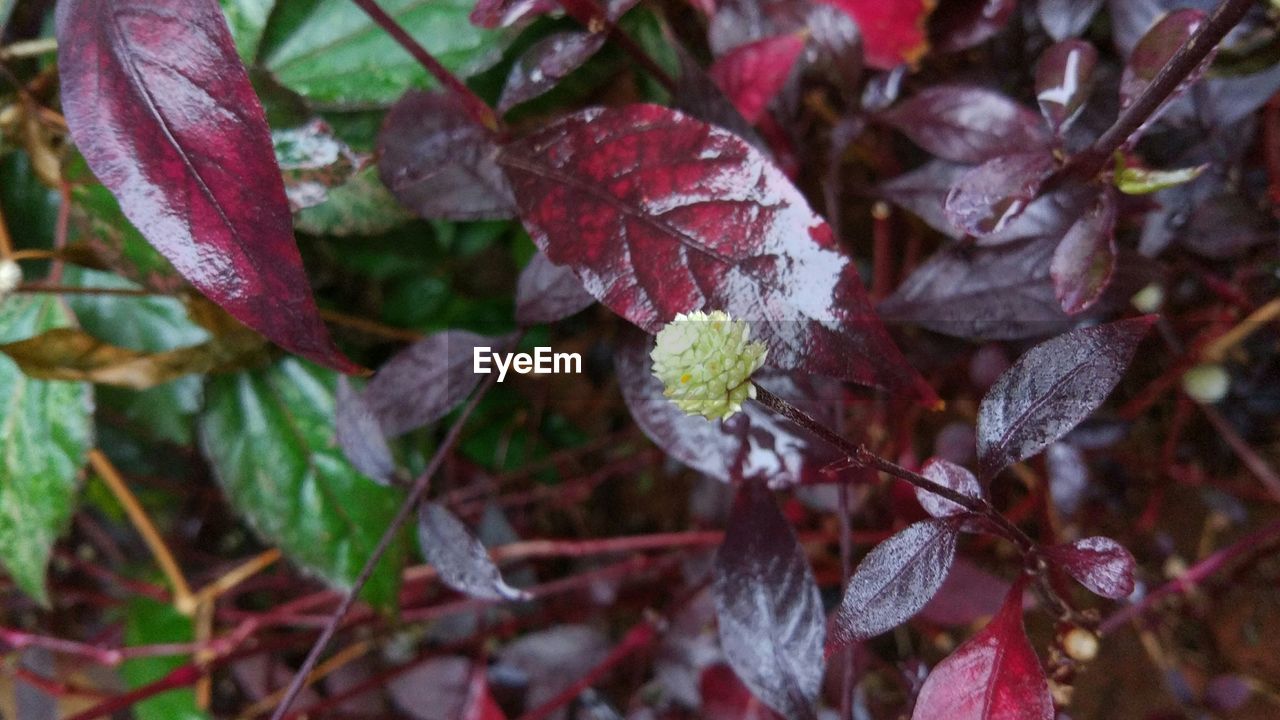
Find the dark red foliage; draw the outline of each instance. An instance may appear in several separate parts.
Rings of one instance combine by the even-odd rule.
[[[525,325],[555,322],[575,314],[594,303],[595,299],[583,288],[581,282],[570,268],[553,263],[543,253],[539,252],[534,255],[521,273],[516,285],[516,307],[515,316],[518,323]]]
[[[1046,146],[1048,135],[1035,113],[993,90],[966,85],[936,85],[926,88],[880,114],[880,119],[901,132],[917,144],[942,159],[963,163],[980,163],[998,156],[1038,150]]]
[[[604,32],[564,31],[546,36],[527,49],[512,66],[497,105],[499,111],[504,112],[521,103],[532,99],[552,89],[565,77],[581,66],[603,47],[606,36]]]
[[[1053,157],[1047,150],[994,157],[960,176],[946,198],[944,205],[946,216],[955,228],[968,234],[979,236],[992,235],[1004,229],[1023,212],[1038,194],[1042,183],[1054,170],[1056,165]]]
[[[904,360],[871,309],[854,265],[836,247],[829,226],[814,214],[796,188],[756,150],[730,133],[657,105],[632,105],[577,113],[503,149],[500,161],[510,175],[525,227],[550,260],[573,267],[590,293],[619,314],[651,333],[680,312],[715,308],[752,323],[753,334],[769,346],[768,363],[774,367],[824,374],[898,392],[932,405],[937,396]]]
[[[717,60],[709,69],[710,76],[748,122],[757,123],[769,104],[786,82],[805,44],[804,38],[798,34],[787,34],[761,40],[737,47]]]
[[[1114,231],[1117,215],[1116,201],[1112,192],[1102,192],[1094,206],[1072,225],[1056,248],[1050,267],[1056,295],[1063,310],[1070,314],[1078,314],[1089,308],[1098,300],[1110,281],[1115,270],[1116,254]]]
[[[1094,593],[1112,599],[1123,599],[1132,594],[1135,586],[1134,570],[1135,562],[1131,554],[1114,540],[1104,537],[1089,537],[1064,545],[1053,546],[1045,550],[1046,557],[1065,571]]]
[[[704,669],[699,680],[699,686],[701,697],[701,717],[705,720],[780,720],[779,716],[756,698],[742,683],[730,667],[724,664],[715,664]]]
[[[1036,68],[1035,82],[1036,98],[1042,113],[1055,134],[1060,134],[1082,111],[1092,89],[1093,75],[1097,63],[1098,53],[1092,45],[1083,40],[1069,39],[1053,45],[1042,54]]]
[[[186,279],[233,316],[293,353],[348,373],[361,370],[335,347],[320,317],[293,237],[290,211],[263,110],[237,54],[220,7],[215,0],[70,0],[57,4],[57,29],[63,110],[75,144],[98,179],[116,196],[125,215]]]
[[[889,69],[902,64],[915,65],[927,51],[926,22],[934,3],[927,0],[902,0],[895,2],[882,2],[878,0],[823,0],[848,13],[857,23],[862,36],[866,63],[870,68]]]

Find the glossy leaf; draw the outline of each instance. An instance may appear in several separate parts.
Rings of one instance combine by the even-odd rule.
[[[1010,592],[1002,607],[987,626],[934,668],[921,687],[911,720],[1052,720],[1055,716],[1052,697],[1038,658],[1025,633],[1022,616],[1023,585],[1018,582]]]
[[[674,48],[680,69],[672,99],[674,108],[702,121],[726,129],[752,145],[763,153],[771,154],[772,150],[748,120],[743,115],[692,54],[679,43],[674,43]]]
[[[1051,562],[1059,566],[1092,592],[1109,599],[1125,599],[1133,593],[1135,586],[1134,572],[1136,563],[1132,555],[1120,544],[1107,537],[1088,537],[1068,544],[1050,547],[1045,550],[1045,556]]]
[[[651,333],[682,311],[718,309],[752,323],[752,334],[769,346],[768,363],[774,367],[822,374],[891,390],[933,405],[937,395],[903,359],[869,305],[855,266],[837,249],[829,226],[814,214],[796,188],[756,150],[730,133],[657,105],[632,105],[621,108],[588,110],[568,117],[504,149],[500,160],[512,181],[523,221],[535,242],[552,261],[573,267],[589,292],[625,318]]]
[[[473,597],[492,600],[518,600],[529,599],[527,594],[508,585],[483,545],[460,520],[443,505],[428,502],[419,508],[418,536],[419,544],[425,558],[438,572],[442,582],[457,591]]]
[[[1042,114],[1055,134],[1060,134],[1082,111],[1092,88],[1093,73],[1098,59],[1097,50],[1087,41],[1070,39],[1057,43],[1044,51],[1036,67],[1035,82],[1036,99]]]
[[[275,0],[219,0],[236,47],[243,62],[247,65],[254,61]]]
[[[925,0],[902,0],[898,2],[882,2],[878,0],[822,0],[848,13],[857,23],[863,39],[865,62],[869,67],[888,70],[903,63],[915,67],[929,49],[926,27],[929,15],[936,4]]]
[[[1178,50],[1185,46],[1193,33],[1205,21],[1205,12],[1193,9],[1182,9],[1167,14],[1148,30],[1134,48],[1125,67],[1120,86],[1121,108],[1126,107],[1134,102],[1146,87],[1152,83],[1161,69]],[[1174,97],[1195,82],[1212,61],[1212,51],[1199,69],[1181,83]]]
[[[1034,455],[1067,433],[1099,407],[1122,377],[1142,338],[1155,320],[1155,316],[1145,316],[1074,330],[1033,347],[1002,375],[983,398],[978,414],[978,449],[981,478],[989,478],[1008,465]]]
[[[559,8],[559,3],[555,0],[477,0],[469,18],[472,23],[479,27],[486,28],[510,27],[546,14]]]
[[[820,594],[806,556],[792,528],[780,512],[771,492],[760,483],[746,482],[739,489],[713,569],[713,586],[722,650],[737,675],[758,699],[791,720],[816,718],[814,706],[822,682],[825,621]]]
[[[73,139],[94,173],[119,200],[125,215],[191,283],[238,319],[293,353],[347,373],[359,370],[333,344],[315,305],[293,236],[290,215],[264,114],[234,47],[221,10],[215,0],[68,0],[57,5],[63,109]]]
[[[207,387],[207,405],[199,425],[201,445],[231,505],[265,541],[276,545],[297,565],[339,587],[349,587],[402,502],[402,493],[372,484],[348,463],[334,443],[334,374],[288,358],[266,370],[214,378]],[[404,542],[395,542],[377,567],[363,594],[372,603],[387,607],[394,602],[405,555]]]
[[[651,440],[673,458],[705,474],[725,482],[740,478],[765,480],[775,487],[783,487],[821,479],[821,469],[839,458],[839,454],[821,440],[755,403],[746,403],[742,411],[727,421],[714,421],[686,414],[664,396],[662,384],[651,372],[652,363],[649,354],[653,344],[651,339],[630,338],[615,353],[615,367],[625,401],[635,421]],[[782,374],[762,371],[754,376],[757,382],[821,419],[831,415],[821,407],[822,401],[833,397],[839,390],[833,382],[816,379],[794,380]]]
[[[280,83],[317,105],[330,106],[369,104],[389,105],[410,89],[426,87],[431,81],[424,69],[362,10],[349,0],[280,0],[272,26],[282,30],[264,43],[261,61]],[[450,71],[465,77],[488,67],[499,59],[510,33],[481,29],[468,20],[475,4],[472,0],[380,0],[378,4]]]
[[[1063,310],[1069,314],[1079,314],[1093,305],[1105,290],[1115,270],[1116,252],[1114,233],[1117,215],[1116,202],[1111,192],[1103,192],[1096,204],[1071,227],[1056,248],[1050,267],[1056,295]]]
[[[918,168],[895,177],[879,186],[880,192],[884,198],[916,215],[933,229],[957,239],[965,234],[956,228],[947,217],[944,207],[945,200],[951,189],[971,167],[942,160],[931,160]]]
[[[1017,8],[1017,0],[953,0],[947,3],[941,3],[930,18],[930,32],[935,50],[943,52],[952,52],[971,48],[989,40],[1005,28]]]
[[[918,145],[941,159],[968,164],[980,163],[998,156],[1037,150],[1046,146],[1048,138],[1042,122],[1034,113],[995,91],[969,85],[934,85],[893,106],[879,116],[881,120],[905,135]]]
[[[473,121],[455,95],[442,92],[415,92],[405,95],[388,113],[378,140],[379,169],[382,182],[403,205],[424,218],[453,220],[504,219],[515,215],[514,199],[505,176],[494,161],[498,148],[494,133]]]
[[[450,330],[431,335],[396,354],[381,367],[365,388],[364,398],[388,437],[394,437],[439,420],[464,400],[484,377],[474,372],[474,350],[479,347],[489,347],[495,350],[505,349],[510,342],[510,338],[491,338],[464,331]]]
[[[1048,35],[1056,41],[1061,41],[1080,35],[1088,27],[1094,16],[1102,4],[1104,0],[1035,0],[1037,17]]]
[[[989,235],[1001,231],[1035,199],[1044,180],[1053,172],[1055,165],[1054,157],[1045,151],[996,157],[965,173],[947,195],[944,205],[946,216],[956,228],[972,235]]]
[[[8,509],[0,515],[0,564],[19,589],[46,606],[45,574],[54,542],[69,522],[75,505],[81,468],[93,441],[93,397],[91,387],[85,383],[36,380],[27,377],[9,357],[0,357],[0,387],[4,388],[2,400],[5,431],[0,437],[0,506]],[[15,341],[70,324],[71,318],[55,296],[14,296],[0,303],[0,341]]]
[[[805,39],[800,34],[788,34],[760,40],[738,47],[716,60],[709,70],[711,78],[730,100],[747,121],[753,124],[759,121],[770,103],[786,82],[805,45]]]
[[[981,499],[985,494],[976,477],[968,470],[950,461],[940,458],[931,458],[920,471],[923,476],[943,486],[969,497]],[[933,517],[940,518],[955,516],[967,512],[964,508],[954,502],[917,487],[914,492],[922,507]]]
[[[859,564],[845,590],[844,596],[832,622],[832,632],[828,652],[874,636],[900,625],[921,610],[937,592],[946,578],[954,561],[958,531],[957,520],[933,518],[912,524],[875,547]]]
[[[595,298],[583,288],[581,282],[571,268],[553,263],[540,250],[530,260],[517,279],[515,316],[518,323],[525,326],[543,323],[553,323],[573,315],[595,303]]]
[[[555,87],[560,81],[585,63],[603,47],[607,34],[603,32],[561,31],[544,37],[524,51],[512,66],[497,104],[498,112],[505,112],[517,105],[539,96]]]
[[[390,485],[394,481],[397,467],[389,446],[376,417],[362,395],[353,388],[345,377],[338,380],[335,399],[335,439],[348,461],[360,472],[382,485]]]

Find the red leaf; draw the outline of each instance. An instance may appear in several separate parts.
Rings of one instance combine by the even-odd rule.
[[[497,105],[499,111],[504,112],[519,104],[539,96],[552,89],[564,78],[584,64],[603,47],[606,37],[605,32],[562,31],[546,36],[528,48],[511,67]]]
[[[1116,203],[1112,192],[1103,192],[1096,204],[1071,227],[1056,248],[1050,267],[1056,296],[1064,312],[1077,315],[1092,306],[1102,294],[1112,277],[1116,262],[1114,231],[1117,215]]]
[[[477,664],[472,670],[467,697],[460,720],[507,720],[506,716],[490,692],[485,665]]]
[[[756,697],[788,718],[816,719],[814,705],[823,679],[823,641],[825,621],[820,594],[805,554],[791,526],[781,514],[771,492],[760,483],[750,482],[741,485],[733,506],[723,542],[715,557],[713,589],[722,648],[730,665]]]
[[[522,271],[517,281],[515,318],[518,323],[524,326],[542,323],[552,323],[573,315],[594,303],[595,299],[582,286],[581,282],[570,268],[552,263],[543,252],[537,252]]]
[[[95,175],[116,196],[126,217],[195,287],[242,322],[291,352],[346,373],[361,370],[334,346],[316,308],[293,236],[290,212],[264,113],[238,56],[221,10],[216,0],[64,0],[56,8],[63,110],[74,141]]]
[[[785,84],[797,59],[805,46],[805,39],[797,33],[767,38],[738,47],[717,60],[708,71],[712,79],[745,118],[753,124],[758,122],[768,105]]]
[[[517,212],[510,188],[504,175],[494,161],[498,147],[493,133],[473,120],[456,94],[439,91],[409,91],[388,112],[378,137],[379,173],[384,184],[406,208],[427,219],[466,220],[511,218]]]
[[[1122,599],[1131,596],[1135,586],[1135,560],[1127,550],[1112,539],[1104,537],[1088,537],[1069,544],[1050,547],[1045,552],[1046,558],[1059,566],[1092,592],[1109,599]]]
[[[1025,634],[1022,617],[1022,583],[1016,583],[1001,609],[987,626],[934,668],[926,680],[917,698],[912,720],[1052,720],[1054,716],[1053,700],[1038,659]]]
[[[875,547],[859,565],[849,582],[832,624],[832,635],[827,649],[828,653],[854,642],[877,635],[901,624],[919,611],[932,599],[947,576],[955,557],[958,526],[956,520],[935,518],[912,524]]]
[[[938,401],[933,391],[902,357],[871,308],[854,264],[838,250],[829,226],[814,214],[798,190],[760,153],[735,135],[668,109],[651,105],[631,105],[619,108],[590,110],[569,116],[504,149],[500,159],[512,181],[526,229],[553,262],[573,266],[589,292],[625,318],[652,333],[680,312],[718,309],[752,323],[752,333],[769,347],[769,364],[780,368],[822,374],[907,394],[931,406]]]
[[[705,474],[725,482],[740,478],[767,480],[774,488],[822,480],[821,469],[841,457],[828,444],[756,403],[747,403],[742,411],[727,421],[713,421],[684,413],[663,395],[662,383],[652,374],[649,352],[653,345],[652,339],[633,332],[644,339],[629,338],[615,351],[615,365],[625,402],[637,423],[656,445],[673,458]],[[821,419],[832,414],[821,407],[821,401],[839,396],[840,390],[836,382],[820,378],[792,379],[780,373],[761,372],[756,375],[756,382]]]
[[[934,624],[953,625],[962,625],[971,623],[981,618],[988,618],[997,613],[1010,587],[1009,582],[987,571],[962,557],[958,557],[939,590],[917,616]]]
[[[1092,77],[1098,56],[1096,49],[1086,41],[1071,39],[1053,45],[1042,54],[1036,68],[1035,82],[1036,96],[1041,112],[1055,133],[1060,133],[1077,117],[1084,106],[1092,86]]]
[[[1140,341],[1157,317],[1150,315],[1074,330],[1033,347],[1002,375],[983,398],[978,414],[978,451],[981,478],[989,478],[1008,465],[1034,455],[1067,433],[1099,407],[1127,369]]]
[[[702,671],[699,682],[699,689],[701,697],[701,717],[705,720],[780,720],[779,716],[753,696],[737,677],[729,666],[719,663],[707,667]]]
[[[956,491],[966,496],[980,499],[984,497],[983,491],[975,476],[965,468],[942,458],[931,458],[920,471],[923,476],[943,486]],[[925,490],[917,487],[915,493],[922,507],[934,518],[944,518],[962,514],[967,512],[962,506]]]
[[[881,114],[881,119],[939,158],[961,163],[980,163],[997,156],[1042,149],[1046,147],[1048,138],[1042,123],[1036,114],[997,92],[978,87],[962,85],[936,85],[923,90]]]
[[[866,65],[878,69],[890,69],[901,64],[916,65],[929,49],[926,27],[929,14],[937,3],[933,0],[896,0],[892,2],[881,0],[824,0],[852,16],[859,26],[863,40]]]
[[[508,585],[483,545],[458,518],[445,507],[437,503],[429,502],[420,506],[418,529],[419,544],[425,558],[437,571],[442,582],[457,591],[473,597],[492,600],[528,600],[527,594]]]
[[[956,228],[973,235],[982,236],[994,234],[1006,228],[1010,222],[1020,215],[1036,197],[1043,182],[1053,171],[1056,165],[1053,155],[1045,151],[998,156],[965,173],[947,195],[944,205],[946,216]]]

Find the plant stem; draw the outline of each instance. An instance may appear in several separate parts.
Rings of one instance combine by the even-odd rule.
[[[443,86],[461,102],[472,119],[491,130],[496,130],[499,126],[499,121],[493,109],[469,88],[455,75],[441,64],[434,56],[419,43],[391,16],[382,9],[375,0],[351,0],[358,6],[412,56]]]
[[[371,576],[379,561],[407,520],[411,517],[430,485],[430,481],[460,438],[465,423],[480,401],[495,382],[496,376],[491,373],[476,390],[438,447],[424,471],[418,476],[396,515],[379,540],[351,587],[345,593],[299,669],[293,677],[280,703],[275,709],[271,720],[281,720],[296,697],[306,685],[323,652],[335,634],[341,622],[354,603],[361,589]]]
[[[1244,16],[1254,4],[1254,0],[1222,0],[1206,20],[1163,66],[1154,79],[1130,106],[1123,110],[1115,122],[1086,150],[1072,157],[1065,167],[1045,184],[1051,188],[1067,176],[1092,177],[1106,166],[1115,152],[1122,147],[1201,64],[1224,37]]]

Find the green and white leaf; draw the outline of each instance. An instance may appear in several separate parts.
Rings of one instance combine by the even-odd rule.
[[[275,4],[274,0],[220,0],[221,5],[238,52],[243,62],[248,65],[254,61],[272,9]]]

